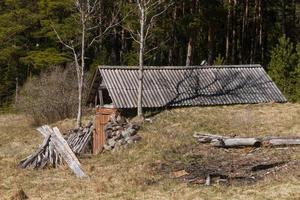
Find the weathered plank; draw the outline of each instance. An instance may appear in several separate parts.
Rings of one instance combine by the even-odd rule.
[[[79,160],[77,158],[70,148],[68,144],[61,134],[58,128],[56,127],[54,127],[52,132],[51,135],[51,140],[53,143],[56,149],[60,154],[66,162],[68,165],[76,175],[78,177],[83,178],[81,177],[86,177],[85,173],[81,169]]]
[[[42,136],[46,137],[52,134],[51,133],[51,131],[50,133],[48,128],[51,128],[46,125],[39,127],[36,129]]]
[[[42,144],[38,150],[34,153],[28,157],[27,156],[26,160],[23,161],[25,162],[21,162],[19,166],[19,167],[24,168],[26,168],[28,164],[29,164],[42,152],[49,142],[50,138],[50,134],[49,136],[45,138]]]

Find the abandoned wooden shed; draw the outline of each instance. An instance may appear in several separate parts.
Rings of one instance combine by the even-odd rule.
[[[150,108],[185,106],[227,105],[228,104],[246,104],[276,102],[282,103],[287,101],[281,92],[260,65],[230,65],[226,66],[210,66],[178,67],[144,67],[143,107]],[[93,78],[88,97],[88,103],[97,106],[95,121],[95,126],[96,130],[93,135],[93,152],[96,154],[102,151],[106,142],[105,127],[110,118],[111,114],[116,113],[118,109],[128,109],[137,107],[138,87],[138,67],[99,66]]]
[[[149,108],[164,107],[187,106],[222,105],[235,104],[246,104],[276,102],[282,103],[287,101],[281,92],[265,71],[261,65],[224,65],[220,66],[167,67],[144,67],[143,107]],[[100,66],[95,74],[89,91],[88,102],[97,105],[110,105],[115,108],[137,108],[138,67]]]

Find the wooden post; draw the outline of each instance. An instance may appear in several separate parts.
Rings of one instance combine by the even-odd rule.
[[[19,88],[19,84],[18,77],[16,77],[16,86],[15,91],[16,89],[15,94],[15,104],[19,103],[18,102],[18,94],[19,90],[18,92]]]
[[[96,107],[98,103],[98,95],[96,93],[95,98],[94,102],[95,100],[94,104],[96,104],[94,106]]]
[[[98,90],[99,98],[99,103],[100,107],[103,107],[104,105],[103,97],[103,93],[102,89],[100,89]]]

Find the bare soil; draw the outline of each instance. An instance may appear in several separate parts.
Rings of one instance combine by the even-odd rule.
[[[213,147],[211,145],[203,144],[194,144],[190,146],[183,146],[177,149],[176,150],[178,154],[190,154],[182,160],[179,159],[175,160],[168,156],[175,152],[165,152],[165,162],[152,163],[153,170],[156,170],[163,174],[171,174],[171,177],[175,178],[190,184],[205,184],[208,178],[210,179],[209,184],[239,185],[240,184],[254,184],[267,178],[273,178],[279,175],[283,175],[287,173],[293,173],[295,177],[300,177],[300,160],[296,160],[291,157],[291,155],[299,153],[299,147],[284,147],[274,148],[270,147],[256,148],[233,148],[229,149]],[[175,176],[178,171],[179,175]],[[182,177],[180,174],[182,172]]]

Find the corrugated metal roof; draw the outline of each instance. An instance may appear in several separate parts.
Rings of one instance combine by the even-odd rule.
[[[144,72],[143,107],[185,106],[214,105],[259,103],[276,102],[285,102],[287,101],[275,84],[260,65],[232,65],[228,66],[212,66],[190,67],[145,67]],[[103,66],[99,68],[98,78],[101,77],[104,83],[107,88],[114,105],[118,108],[135,108],[137,105],[138,71],[138,67],[115,67]]]

